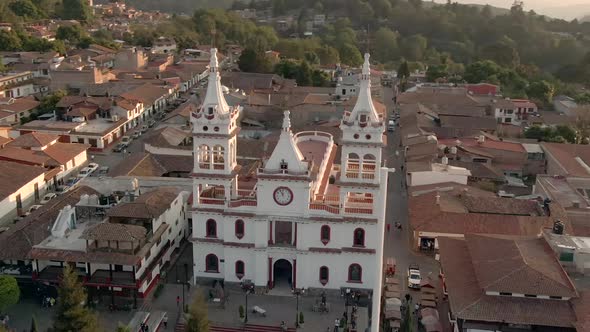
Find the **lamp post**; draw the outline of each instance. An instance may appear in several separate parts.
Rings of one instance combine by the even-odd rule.
[[[185,303],[185,282],[181,282],[178,278],[177,282],[178,284],[182,284],[182,309],[184,313]]]
[[[304,294],[305,290],[304,288],[297,288],[293,290],[293,292],[296,296],[296,318],[295,325],[297,329],[299,326],[299,296]]]
[[[350,305],[349,300],[350,302],[350,296],[351,292],[350,288],[347,288],[345,292],[345,308],[346,316],[345,327],[349,326],[348,325],[349,320],[350,316],[349,317],[348,310]]]
[[[245,293],[245,312],[244,323],[247,323],[248,321],[248,296],[251,291],[253,287],[253,285],[247,284],[242,283],[242,288]]]

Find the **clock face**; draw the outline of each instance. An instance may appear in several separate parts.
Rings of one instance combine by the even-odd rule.
[[[293,199],[293,193],[289,188],[285,187],[279,187],[273,192],[273,197],[275,201],[278,205],[285,206],[291,203]]]

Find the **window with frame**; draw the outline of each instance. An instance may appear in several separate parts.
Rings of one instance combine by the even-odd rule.
[[[319,280],[322,285],[326,285],[328,283],[329,279],[329,271],[328,267],[324,266],[321,266],[319,272]]]
[[[215,238],[217,237],[217,228],[216,221],[212,219],[208,219],[206,223],[206,237],[210,237]]]
[[[245,273],[245,265],[243,261],[239,260],[235,262],[235,273],[238,279],[242,279],[244,277]]]
[[[364,229],[360,228],[358,228],[354,231],[353,242],[353,246],[364,247],[365,245],[365,233]]]
[[[245,229],[244,221],[240,219],[239,219],[235,221],[235,235],[238,239],[242,239],[244,236],[245,232],[244,228]]]
[[[352,264],[349,266],[348,273],[348,282],[359,282],[359,284],[362,280],[362,269],[360,265],[358,264]]]
[[[215,273],[219,272],[219,261],[217,256],[213,254],[208,254],[210,255],[207,255],[205,260],[206,262],[206,272],[215,272]]]
[[[321,228],[320,235],[321,241],[325,246],[330,240],[331,234],[331,230],[329,226],[327,225],[323,225]]]

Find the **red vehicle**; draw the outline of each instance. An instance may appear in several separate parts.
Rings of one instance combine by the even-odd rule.
[[[395,275],[396,266],[396,262],[394,258],[389,257],[386,259],[385,270],[386,277],[391,277]]]

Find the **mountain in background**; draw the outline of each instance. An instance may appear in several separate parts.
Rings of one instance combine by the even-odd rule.
[[[233,2],[233,0],[125,0],[126,4],[138,9],[145,10],[155,10],[172,13],[192,15],[195,10],[199,8],[229,8]],[[98,0],[94,3],[105,3],[109,0]]]
[[[525,11],[533,10],[539,14],[546,15],[546,16],[568,20],[579,19],[585,16],[590,16],[590,2],[582,3],[583,0],[562,0],[558,6],[555,0],[523,0]],[[494,7],[505,8],[507,9],[511,7],[514,1],[512,0],[451,0],[454,2],[465,4],[484,5],[488,4]],[[446,0],[435,0],[436,3],[446,3]]]

